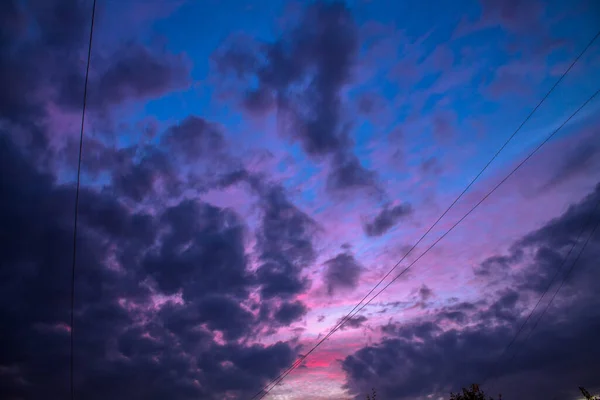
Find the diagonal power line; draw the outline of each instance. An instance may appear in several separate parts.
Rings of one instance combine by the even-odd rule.
[[[573,61],[567,69],[536,106],[492,158],[461,193],[433,224],[395,265],[363,298],[331,331],[311,348],[311,350],[301,357],[283,372],[252,397],[251,400],[257,398],[261,399],[265,396],[308,356],[326,340],[346,323],[349,319],[353,317],[413,266],[416,262],[426,254],[496,190],[501,185],[563,127],[584,107],[599,93],[595,93],[587,100],[537,147],[497,185],[447,231],[439,238],[416,259],[378,292],[366,303],[362,304],[383,282],[416,247],[425,237],[453,207],[498,156],[521,129],[569,72],[578,61],[600,35],[599,30],[586,46]]]
[[[511,364],[518,354],[520,350],[524,348],[525,344],[553,302],[555,298],[576,266],[583,252],[587,246],[590,240],[594,235],[596,230],[600,224],[600,219],[593,227],[589,235],[583,244],[571,266],[564,275],[560,284],[553,294],[549,301],[538,317],[535,321],[531,330],[530,330],[525,338],[515,350],[507,363],[507,366]],[[553,278],[551,282],[542,295],[536,305],[527,318],[525,322],[521,327],[509,345],[503,352],[494,367],[494,371],[487,376],[485,380],[488,380],[496,370],[499,363],[511,344],[515,342],[516,338],[532,315],[546,293],[549,290],[558,274],[565,264],[571,253],[576,246],[578,244],[586,229],[587,228],[591,228],[595,212],[600,208],[600,200],[592,210],[585,224],[584,223],[580,232]]]
[[[322,343],[342,327],[347,320],[354,317],[399,278],[404,274],[417,262],[442,240],[446,236],[452,231],[505,182],[519,169],[536,153],[561,129],[574,117],[590,102],[600,93],[600,89],[594,93],[555,130],[545,138],[545,140],[541,143],[507,175],[489,192],[449,229],[435,241],[422,253],[412,262],[365,303],[353,313],[346,320],[339,324],[310,350],[307,354],[302,357],[288,369],[270,389],[263,391],[265,393],[259,399],[263,398],[309,355]]]
[[[91,59],[92,44],[96,6],[96,0],[93,0],[90,27],[89,40],[85,78],[82,110],[81,125],[79,143],[78,162],[76,184],[73,237],[73,248],[72,257],[71,280],[70,315],[70,394],[71,400],[75,399],[74,378],[74,317],[75,295],[75,272],[76,264],[77,242],[78,213],[79,203],[80,184],[82,157],[83,141],[85,118],[85,114],[87,102],[87,94],[89,74]]]

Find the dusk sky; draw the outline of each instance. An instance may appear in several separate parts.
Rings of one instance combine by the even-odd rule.
[[[77,400],[249,399],[316,344],[393,268],[504,144],[600,30],[600,2],[593,0],[324,1],[236,0],[97,0],[87,95],[78,218],[74,321],[74,387]],[[594,98],[477,208],[404,274],[299,364],[265,399],[282,400],[362,399],[375,387],[381,400],[449,399],[449,393],[476,382],[503,399],[579,399],[578,385],[600,394],[600,227],[600,146],[600,98]],[[0,13],[0,399],[69,399],[70,319],[74,214],[81,117],[92,7],[91,0],[1,0]],[[600,43],[597,39],[470,189],[384,282],[389,282],[434,243],[600,88]],[[550,283],[554,282],[510,351],[503,353]],[[565,277],[564,284],[533,331],[533,325]]]

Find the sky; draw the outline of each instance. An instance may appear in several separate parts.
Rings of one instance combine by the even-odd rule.
[[[510,399],[578,399],[578,385],[600,393],[600,297],[600,232],[594,230],[600,219],[600,99],[595,98],[561,126],[600,86],[600,38],[591,46],[464,195],[412,251],[405,255],[496,154],[592,39],[600,28],[600,4],[592,0],[531,0],[387,1],[97,0],[86,102],[76,240],[74,326],[70,327],[73,236],[79,142],[92,4],[89,0],[8,0],[0,2],[0,289],[0,396],[4,399],[65,399],[70,395],[70,341],[73,337],[73,381],[75,397],[84,399],[249,399],[303,356],[397,265],[382,285],[411,266],[267,394],[266,400],[361,399],[375,387],[381,400],[448,399],[450,392],[478,382],[487,393]],[[549,287],[531,319],[527,317]]]

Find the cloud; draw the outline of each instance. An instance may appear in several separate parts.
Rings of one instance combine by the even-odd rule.
[[[530,32],[534,31],[541,18],[543,10],[541,2],[535,1],[522,1],[518,0],[506,2],[501,2],[494,0],[481,0],[482,14],[482,20],[491,25],[498,22],[507,29],[517,32]]]
[[[339,92],[343,84],[348,81],[358,46],[357,29],[350,12],[341,2],[330,3],[318,2],[307,7],[297,25],[291,29],[275,42],[261,46],[258,50],[260,54],[251,54],[235,41],[215,56],[216,63],[222,72],[232,72],[238,76],[257,76],[260,88],[245,92],[251,99],[250,104],[254,103],[253,99],[269,96],[276,98],[279,106],[297,108],[291,110],[295,117],[295,127],[289,133],[292,139],[298,140],[309,155],[317,156],[335,152],[347,143],[340,129],[340,103]],[[305,88],[301,87],[307,78],[311,83]],[[257,60],[263,60],[260,64]]]
[[[422,162],[420,165],[421,172],[425,174],[439,175],[442,171],[442,166],[440,165],[440,161],[435,157],[430,157]]]
[[[247,272],[247,262],[244,246],[244,228],[238,216],[230,210],[220,208],[190,200],[185,200],[177,205],[166,209],[160,217],[161,225],[166,231],[160,241],[160,245],[146,256],[143,262],[144,269],[155,278],[160,290],[171,295],[179,289],[183,289],[183,298],[192,300],[200,294],[227,292],[239,297],[246,297],[245,287],[249,284],[250,277]]]
[[[340,290],[345,290],[354,289],[357,285],[363,268],[351,254],[347,253],[341,253],[333,258],[326,261],[325,264],[326,268],[324,276],[324,281],[327,287],[329,295],[331,295]]]
[[[97,166],[90,162],[86,164],[86,169],[112,170],[112,180],[114,189],[117,194],[138,203],[150,195],[158,193],[161,188],[166,189],[168,193],[175,193],[179,188],[181,182],[173,164],[165,153],[152,146],[146,146],[139,149],[133,148],[123,149],[113,152],[109,149],[99,150],[105,153],[104,158]],[[141,155],[140,160],[136,162],[133,156],[138,151]],[[106,162],[115,160],[115,164]]]
[[[375,193],[380,192],[377,182],[377,177],[375,173],[363,167],[357,157],[353,154],[347,155],[338,154],[334,159],[330,173],[327,179],[327,188],[333,192],[337,192],[352,189],[366,189]]]
[[[202,118],[194,116],[189,116],[177,125],[170,127],[161,139],[163,145],[177,155],[181,155],[184,159],[188,163],[212,156],[222,152],[226,146],[224,138],[222,134],[215,125],[210,123]]]
[[[412,213],[412,207],[408,204],[401,204],[391,207],[387,205],[370,221],[365,222],[363,225],[363,229],[366,235],[370,237],[376,237],[381,236],[391,229],[401,219],[406,217]]]
[[[119,104],[128,99],[141,99],[158,96],[174,89],[180,89],[187,86],[190,72],[189,68],[181,58],[166,54],[153,54],[149,49],[137,44],[132,44],[118,50],[111,58],[109,66],[95,82],[90,90],[98,89],[94,97],[101,99],[104,104]]]
[[[414,307],[419,307],[423,309],[427,308],[428,306],[428,300],[434,296],[433,290],[426,285],[424,284],[416,291],[417,301]]]
[[[568,250],[600,199],[600,183],[588,196],[573,205],[562,215],[515,241],[508,256],[496,255],[481,263],[487,278],[491,277],[486,298],[476,303],[449,303],[415,320],[400,324],[392,323],[382,327],[383,339],[378,343],[364,347],[346,358],[341,364],[347,378],[346,386],[358,399],[373,386],[385,397],[403,399],[445,395],[473,382],[481,382],[485,375],[491,372],[495,390],[501,391],[504,397],[548,398],[554,396],[562,398],[575,395],[578,381],[592,387],[599,384],[593,368],[600,348],[592,333],[600,327],[599,303],[593,283],[599,278],[598,268],[593,268],[600,253],[600,242],[597,235],[591,240],[574,273],[566,283],[562,291],[519,355],[511,360],[511,353],[501,358],[505,348],[555,271],[559,268]],[[584,233],[590,235],[592,225],[599,222],[600,214],[596,213]],[[498,278],[506,288],[494,290]],[[518,341],[512,349],[522,346]]]
[[[226,139],[217,125],[200,117],[191,115],[183,119],[181,123],[168,126],[160,135],[160,141],[156,144],[141,144],[124,147],[110,147],[102,141],[92,138],[85,138],[85,161],[82,165],[84,172],[95,178],[106,172],[111,176],[112,188],[118,196],[125,198],[138,205],[149,200],[164,199],[182,195],[186,190],[204,193],[211,189],[220,190],[241,182],[248,182],[250,177],[241,160],[231,155]],[[68,154],[77,154],[76,142],[72,141]],[[76,165],[76,158],[69,159],[70,165]]]
[[[331,164],[331,172],[326,186],[333,192],[350,189],[373,189],[375,185],[375,173],[364,168],[351,152],[352,142],[348,135],[348,128],[344,118],[341,90],[352,78],[352,72],[358,53],[358,28],[349,9],[341,2],[316,2],[306,7],[297,23],[274,42],[253,46],[249,38],[238,35],[223,46],[214,56],[215,65],[222,76],[234,75],[242,89],[242,104],[250,111],[263,113],[274,107],[286,122],[283,134],[293,141],[300,143],[306,154],[317,160],[328,158]]]
[[[258,252],[260,264],[256,270],[255,277],[263,302],[263,314],[271,315],[280,324],[286,326],[305,315],[307,311],[306,305],[299,301],[287,301],[281,304],[273,311],[274,306],[265,302],[277,298],[289,300],[309,289],[311,282],[303,273],[304,269],[310,266],[316,258],[313,239],[317,229],[316,223],[306,214],[289,201],[282,187],[254,177],[250,178],[251,184],[258,195],[262,212],[257,238],[256,248]]]
[[[593,191],[578,203],[573,204],[560,216],[550,221],[542,227],[529,233],[514,243],[507,255],[499,255],[487,258],[476,268],[475,273],[485,274],[497,277],[509,276],[513,274],[520,274],[522,279],[520,287],[540,287],[542,282],[559,268],[567,251],[581,233],[583,238],[590,233],[593,225],[600,221],[600,216],[594,211],[597,204],[600,200],[600,185],[596,185]],[[522,271],[517,268],[524,263],[529,263],[528,268]],[[591,245],[596,244],[593,238]],[[531,257],[525,257],[531,253]]]
[[[175,397],[183,399],[201,398],[246,397],[293,362],[297,350],[287,342],[268,345],[250,344],[246,342],[261,325],[284,324],[304,314],[303,304],[296,302],[285,303],[275,315],[262,320],[247,307],[257,283],[248,266],[244,245],[245,228],[235,212],[188,199],[156,211],[155,215],[133,211],[123,206],[110,189],[99,192],[83,186],[80,197],[75,315],[75,340],[76,392],[89,399],[143,397],[157,400]],[[0,213],[2,243],[0,251],[2,281],[0,285],[0,321],[5,328],[0,337],[9,350],[0,355],[0,364],[10,372],[0,374],[0,393],[3,398],[38,398],[49,392],[68,395],[70,274],[74,186],[57,184],[50,172],[40,173],[15,145],[6,133],[0,134],[0,164],[16,172],[0,179],[3,196]],[[157,303],[156,299],[170,295],[180,299]],[[270,223],[277,227],[277,216],[272,215]]]
[[[455,118],[452,113],[444,112],[437,112],[433,117],[433,135],[436,140],[437,141],[442,144],[447,144],[451,142],[456,136],[454,125],[455,124],[454,120]]]
[[[361,316],[356,316],[347,318],[344,323],[344,325],[339,329],[343,330],[350,329],[355,329],[361,327],[368,319],[367,317],[360,315]],[[340,318],[342,319],[338,320],[338,325],[343,319],[345,318]]]
[[[289,302],[283,303],[275,313],[274,318],[279,322],[284,325],[288,325],[305,315],[307,312],[307,307],[301,302],[298,301],[294,302]]]
[[[152,50],[137,43],[131,43],[118,49],[97,66],[91,65],[96,71],[88,83],[89,101],[90,111],[104,111],[113,106],[119,105],[131,100],[143,100],[157,97],[173,90],[183,89],[188,86],[190,69],[183,58],[166,53],[157,54]],[[84,77],[81,71],[74,71],[64,77],[58,99],[59,103],[69,108],[77,110],[81,108],[84,85]]]
[[[312,239],[316,231],[316,223],[306,214],[289,201],[282,187],[266,185],[261,191],[262,218],[258,241],[258,245],[262,253],[262,258],[266,260],[271,259],[277,260],[286,259],[296,267],[303,268],[311,264],[315,258],[315,250],[313,246]]]
[[[598,163],[594,161],[597,160],[600,152],[600,147],[595,140],[588,138],[584,138],[577,146],[569,151],[558,167],[554,174],[543,187],[542,190],[547,190],[570,180],[584,173],[588,173],[589,169],[598,169]]]
[[[73,0],[23,3],[10,0],[5,3],[0,11],[2,19],[10,21],[0,33],[0,67],[3,91],[0,95],[0,116],[14,122],[33,124],[46,114],[46,103],[52,102],[68,110],[80,110],[83,94],[85,68],[81,68],[80,54],[87,50],[91,12],[91,4]],[[103,111],[129,100],[142,100],[158,96],[171,90],[184,88],[188,84],[190,68],[182,57],[164,53],[156,55],[153,50],[138,43],[132,42],[118,49],[105,58],[95,56],[89,83],[89,110]]]
[[[306,277],[300,276],[300,268],[284,259],[273,259],[275,260],[265,262],[259,266],[256,273],[257,279],[261,286],[261,296],[266,299],[278,296],[287,298],[303,292],[309,288],[310,282]]]

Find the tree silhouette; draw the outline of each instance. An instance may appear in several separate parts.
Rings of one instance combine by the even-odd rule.
[[[485,393],[481,390],[477,384],[472,384],[470,388],[463,388],[461,393],[456,393],[458,394],[451,393],[450,400],[487,400]],[[495,400],[491,397],[489,397],[489,400]],[[501,394],[498,399],[501,400]]]
[[[485,393],[481,390],[477,384],[472,384],[470,388],[463,388],[461,393],[456,393],[458,394],[451,393],[450,400],[494,400],[491,396],[487,399]],[[596,396],[592,396],[585,388],[579,386],[579,389],[585,398],[587,400],[600,400],[600,397]],[[373,387],[371,395],[367,394],[366,397],[367,400],[376,400],[376,391]],[[498,400],[502,399],[502,395],[499,395]]]
[[[372,389],[372,393],[371,395],[367,394],[366,397],[367,400],[376,400],[376,391],[373,387]]]
[[[579,387],[579,388],[583,395],[586,399],[587,400],[600,400],[600,398],[596,396],[592,396],[585,388],[581,387]]]

